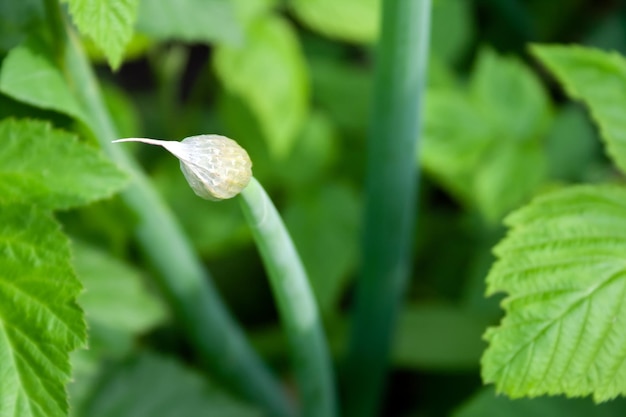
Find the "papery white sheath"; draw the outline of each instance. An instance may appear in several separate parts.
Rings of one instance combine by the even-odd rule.
[[[217,201],[234,197],[248,184],[252,176],[252,163],[246,151],[232,139],[218,135],[199,135],[186,138],[181,141],[168,141],[145,138],[126,138],[113,141],[113,143],[124,142],[140,142],[163,147],[179,159],[181,170],[196,195],[207,200]]]

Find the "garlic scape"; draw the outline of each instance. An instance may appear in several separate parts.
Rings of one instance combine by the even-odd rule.
[[[181,141],[168,141],[145,138],[126,138],[113,141],[114,143],[121,142],[140,142],[163,147],[179,159],[181,170],[195,194],[204,199],[216,201],[232,198],[241,192],[248,184],[252,176],[251,161],[246,151],[232,139],[218,135],[198,135],[189,137]]]
[[[241,206],[268,273],[270,283],[291,347],[296,376],[300,390],[303,417],[335,417],[337,413],[337,403],[331,358],[315,299],[305,270],[291,238],[276,208],[259,182],[252,177],[250,158],[244,149],[231,139],[217,135],[200,135],[187,138],[180,142],[138,138],[119,139],[113,142],[140,142],[162,146],[180,160],[181,169],[189,184],[197,195],[208,200],[220,200],[233,197],[241,192]]]

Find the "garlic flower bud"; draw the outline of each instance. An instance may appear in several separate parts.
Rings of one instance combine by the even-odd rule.
[[[163,147],[179,159],[181,170],[195,194],[204,199],[215,201],[232,198],[247,186],[252,176],[251,168],[252,164],[247,152],[233,140],[224,136],[216,135],[199,135],[186,138],[180,142],[176,141],[166,141],[144,138],[134,138],[120,139],[112,142],[140,142]]]

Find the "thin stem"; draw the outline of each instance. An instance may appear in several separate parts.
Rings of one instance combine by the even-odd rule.
[[[269,276],[272,289],[291,345],[296,375],[301,392],[304,417],[336,417],[337,409],[334,382],[331,360],[315,300],[299,256],[285,227],[276,209],[263,188],[256,179],[252,178],[250,184],[240,193],[243,212],[251,228]]]
[[[66,59],[70,81],[77,86],[76,93],[91,120],[90,126],[103,148],[115,162],[132,176],[132,185],[122,194],[123,200],[137,213],[138,225],[135,232],[142,249],[159,272],[155,277],[192,345],[211,374],[223,381],[246,398],[262,406],[273,416],[292,416],[293,411],[281,387],[249,345],[242,331],[232,318],[212,284],[208,272],[204,270],[177,222],[136,163],[119,147],[110,143],[118,137],[109,114],[104,105],[95,76],[76,37],[70,31]]]
[[[425,84],[429,39],[431,0],[384,0],[381,36],[378,48],[373,116],[368,143],[365,220],[361,276],[356,288],[354,313],[345,370],[346,410],[348,416],[366,417],[375,415],[379,409],[385,381],[392,335],[410,271],[412,245],[416,212],[418,173],[416,161],[421,119],[421,105]]]

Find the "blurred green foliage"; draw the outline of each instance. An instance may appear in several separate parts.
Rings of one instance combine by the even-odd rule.
[[[478,373],[482,328],[501,319],[496,299],[483,299],[485,277],[492,259],[490,249],[502,236],[501,218],[542,191],[571,183],[616,178],[587,113],[564,98],[527,53],[526,43],[579,43],[626,52],[626,5],[611,0],[435,0],[423,144],[415,160],[423,169],[413,280],[397,332],[385,416],[435,416],[622,415],[626,408],[621,401],[598,408],[585,401],[550,399],[509,401],[481,388]],[[235,139],[250,152],[254,172],[275,199],[308,271],[338,358],[343,350],[345,322],[359,263],[365,135],[369,125],[374,59],[373,48],[378,30],[379,6],[374,0],[183,0],[140,0],[135,35],[121,68],[112,73],[95,45],[89,49],[104,89],[109,109],[122,135],[174,139],[204,133],[220,133]],[[87,291],[83,299],[95,351],[76,354],[77,380],[89,381],[78,391],[71,387],[77,416],[200,415],[210,407],[199,400],[207,390],[236,415],[257,415],[222,393],[214,393],[179,363],[143,352],[149,348],[196,365],[180,335],[155,295],[142,280],[152,274],[131,239],[134,215],[115,199],[59,214],[65,229],[78,243],[76,247],[75,268]],[[174,159],[147,146],[134,150],[204,260],[216,273],[221,290],[255,341],[279,372],[287,373],[287,352],[265,278],[238,206],[233,202],[208,203],[197,198],[187,186]],[[74,101],[48,47],[51,41],[43,32],[44,6],[37,0],[0,2],[0,117],[25,116],[49,119],[54,126],[76,130],[89,140],[82,109]],[[177,414],[142,414],[134,409],[151,390],[161,394],[163,386],[148,384],[163,379],[180,382],[180,396],[167,397],[192,404]],[[21,79],[31,65],[43,70],[36,79]],[[424,397],[433,390],[449,393],[450,401]],[[34,90],[37,100],[19,101],[23,88]],[[107,295],[116,284],[124,297],[112,298]],[[116,311],[108,318],[102,310]]]

